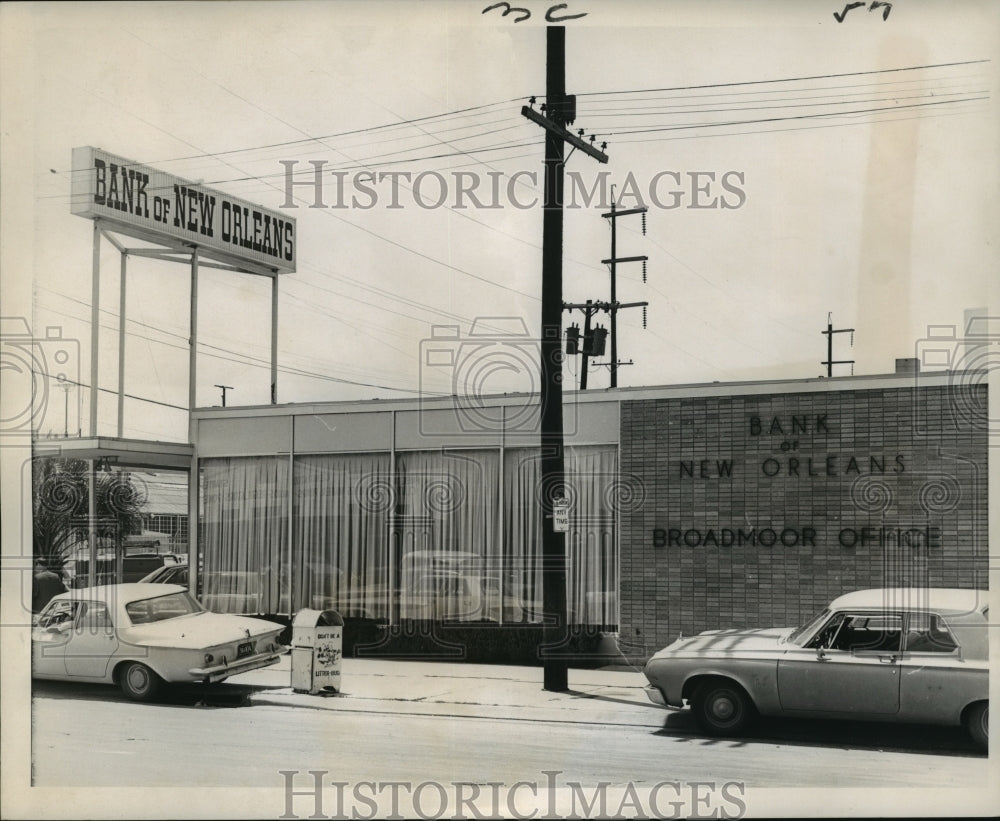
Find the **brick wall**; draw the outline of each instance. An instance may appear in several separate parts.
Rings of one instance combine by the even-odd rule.
[[[838,594],[858,589],[888,586],[987,587],[986,385],[964,386],[959,401],[948,386],[623,401],[621,409],[621,474],[645,488],[645,504],[620,519],[620,637],[625,652],[645,656],[683,634],[714,628],[793,625],[802,622]]]

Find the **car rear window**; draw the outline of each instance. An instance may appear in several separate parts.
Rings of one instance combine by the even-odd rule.
[[[922,612],[910,613],[906,641],[906,651],[924,653],[928,652],[951,653],[957,649],[958,644],[945,622],[938,614]]]
[[[201,612],[202,608],[185,590],[171,594],[134,601],[126,605],[126,612],[133,625],[147,624],[194,613]]]

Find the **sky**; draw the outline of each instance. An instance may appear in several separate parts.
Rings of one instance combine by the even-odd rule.
[[[3,140],[4,317],[24,317],[37,339],[56,327],[65,343],[38,343],[51,354],[61,344],[78,362],[80,390],[50,391],[38,433],[88,431],[92,221],[70,213],[71,149],[91,145],[296,218],[298,269],[279,280],[279,403],[538,389],[534,369],[503,367],[503,351],[531,352],[540,327],[543,131],[519,110],[545,91],[545,3],[528,0],[523,23],[484,2],[4,4]],[[997,12],[988,2],[896,2],[889,11],[854,8],[838,23],[834,3],[606,3],[573,0],[557,13],[586,15],[567,22],[566,90],[577,95],[577,128],[607,144],[605,166],[577,150],[566,162],[567,186],[582,196],[565,211],[563,299],[573,303],[610,299],[608,202],[587,202],[586,192],[614,187],[622,208],[647,206],[645,236],[638,216],[618,219],[618,256],[648,256],[645,280],[639,262],[618,265],[617,299],[648,303],[645,329],[640,307],[619,312],[620,387],[818,377],[826,373],[826,325],[855,331],[835,335],[834,359],[853,360],[854,374],[892,373],[896,358],[917,356],[930,326],[962,326],[965,310],[987,307],[996,268],[998,118],[996,100]],[[124,434],[139,439],[183,440],[187,435],[189,274],[187,265],[130,257],[128,264]],[[219,405],[226,384],[228,406],[269,403],[270,280],[203,268],[199,280],[197,406]],[[105,240],[101,253],[98,433],[116,433],[119,253]],[[600,363],[589,372],[590,389],[607,389],[610,369]],[[455,349],[451,367],[432,366],[434,351]],[[567,385],[578,385],[580,358],[565,363]],[[322,195],[311,186],[313,162],[325,171]],[[462,179],[480,198],[458,200]],[[435,326],[458,326],[443,343]],[[341,208],[333,172],[342,172]]]

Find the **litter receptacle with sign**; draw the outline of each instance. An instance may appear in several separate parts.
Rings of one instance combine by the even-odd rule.
[[[336,611],[303,609],[296,614],[292,625],[291,682],[294,691],[315,694],[325,691],[339,692],[341,687],[341,670],[344,620]]]

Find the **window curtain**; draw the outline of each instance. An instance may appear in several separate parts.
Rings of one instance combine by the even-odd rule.
[[[500,621],[502,617],[499,594],[502,562],[499,547],[499,452],[490,450],[400,453],[397,457],[397,478],[399,498],[396,527],[399,562],[399,618],[469,621]]]
[[[617,448],[605,446],[567,448],[564,457],[564,494],[570,503],[570,531],[566,534],[567,574],[567,608],[571,623],[615,629],[618,621],[617,604],[618,565],[616,530],[616,509],[623,491],[617,472]],[[542,531],[540,513],[540,452],[533,449],[508,450],[504,457],[504,566],[512,581],[505,593],[505,606],[511,610],[520,607],[524,622],[538,623],[542,621],[543,586],[542,575]]]
[[[223,613],[270,614],[288,613],[288,513],[289,467],[287,457],[235,457],[205,459],[201,461],[203,500],[202,568],[200,586],[201,602],[210,610]]]
[[[299,456],[294,459],[292,586],[295,608],[335,609],[344,617],[389,618],[389,529],[394,503],[391,472],[391,456],[385,452],[368,454]]]
[[[202,460],[203,516],[201,599],[210,610],[232,613],[290,614],[303,607],[337,610],[350,617],[541,623],[542,619],[542,532],[539,511],[540,463],[537,449],[509,449],[503,455],[502,478],[498,450],[408,452],[398,454],[394,487],[389,453],[295,457],[293,478],[287,457],[241,457]],[[568,608],[571,622],[613,629],[617,626],[618,564],[616,522],[634,491],[617,476],[617,449],[613,445],[567,448],[565,494],[571,502],[570,529],[566,535]],[[294,516],[289,537],[289,482],[292,477]],[[392,613],[393,593],[398,593],[398,610]]]
[[[509,583],[504,590],[504,605],[516,616],[515,621],[526,623],[541,623],[543,598],[542,577],[542,533],[538,494],[540,475],[539,451],[531,449],[507,450],[504,455],[504,540],[503,561]]]
[[[570,528],[566,536],[567,566],[567,607],[571,623],[601,627],[605,629],[618,629],[617,594],[616,507],[621,500],[623,488],[617,473],[617,448],[588,447],[571,449],[567,452],[566,465],[570,503]]]

